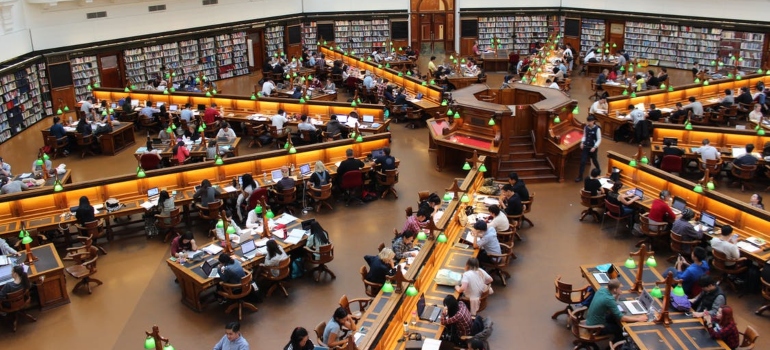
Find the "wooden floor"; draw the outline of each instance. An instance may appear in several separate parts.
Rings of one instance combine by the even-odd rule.
[[[4,348],[53,349],[141,349],[145,332],[156,324],[177,349],[209,349],[223,336],[225,323],[235,319],[233,315],[225,315],[223,306],[213,304],[198,314],[181,304],[179,288],[165,262],[170,247],[156,239],[147,240],[140,235],[121,239],[104,245],[109,254],[100,258],[98,276],[105,284],[95,288],[92,295],[82,294],[71,295],[72,304],[44,312],[31,311],[39,320],[35,323],[21,322],[15,334],[0,324],[0,343]],[[526,239],[514,247],[518,257],[509,268],[513,276],[506,287],[497,285],[484,314],[495,321],[495,329],[490,341],[492,349],[570,349],[572,336],[565,326],[564,316],[554,322],[549,315],[564,307],[553,298],[553,280],[558,275],[568,282],[583,286],[578,265],[623,261],[637,240],[626,232],[616,239],[611,229],[601,231],[598,224],[577,221],[581,208],[577,192],[582,185],[569,181],[564,183],[533,184],[528,187],[538,195],[531,217],[536,226],[522,231]],[[333,211],[306,215],[315,218],[330,232],[337,254],[330,267],[338,276],[336,280],[316,283],[309,277],[289,282],[289,298],[275,295],[258,305],[259,312],[245,314],[242,330],[252,349],[282,349],[293,328],[300,325],[311,331],[320,322],[329,320],[341,295],[360,297],[364,295],[358,268],[364,264],[363,254],[375,254],[378,243],[390,241],[393,226],[402,229],[404,208],[414,204],[417,191],[426,190],[441,192],[454,177],[463,175],[461,169],[436,172],[431,164],[436,161],[428,151],[428,138],[426,129],[408,129],[396,123],[391,126],[393,155],[401,159],[399,199],[380,200],[358,207],[347,207],[337,202]],[[79,181],[132,172],[137,164],[130,149],[113,157],[97,156],[83,160],[72,156],[54,162],[67,164],[73,171],[73,181]],[[740,330],[750,324],[761,333],[757,349],[770,349],[770,316],[757,317],[752,312],[763,303],[759,295],[738,296],[728,291],[728,303],[734,307]],[[30,167],[40,140],[40,124],[0,146],[0,154],[19,173]],[[574,77],[572,96],[580,102],[583,120],[588,112],[590,84],[588,78]],[[218,83],[222,90],[248,95],[259,76],[237,78]],[[603,140],[601,151],[615,150],[631,156],[635,147]],[[689,72],[671,70],[673,84],[689,81]],[[720,185],[719,189],[747,202],[750,195]],[[491,74],[488,85],[499,87],[503,75]],[[569,163],[568,179],[575,176],[577,164]],[[199,244],[207,239],[196,226],[194,230]],[[241,146],[240,154],[264,151]],[[669,252],[659,251],[657,261],[664,262]],[[424,70],[428,64],[424,59],[420,63]],[[69,288],[76,283],[69,278]]]

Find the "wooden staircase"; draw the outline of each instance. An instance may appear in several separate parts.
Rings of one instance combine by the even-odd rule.
[[[508,140],[508,147],[509,151],[507,155],[500,154],[500,162],[497,175],[497,180],[502,181],[507,181],[508,174],[513,171],[518,172],[519,178],[528,183],[558,182],[558,178],[555,174],[554,168],[548,160],[544,156],[540,157],[536,155],[531,136],[526,135],[522,136],[510,136]]]

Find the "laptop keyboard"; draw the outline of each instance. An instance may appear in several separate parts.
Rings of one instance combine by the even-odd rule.
[[[638,301],[632,301],[632,302],[628,304],[634,309],[633,312],[640,313],[644,311],[644,310],[641,306]]]

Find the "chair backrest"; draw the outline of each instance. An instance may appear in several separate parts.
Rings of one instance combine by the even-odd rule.
[[[170,211],[168,216],[170,220],[169,226],[174,226],[178,225],[181,221],[182,215],[181,216],[181,211],[179,207],[175,207],[172,211]]]
[[[364,284],[365,290],[366,295],[373,298],[377,295],[379,291],[382,287],[382,284],[374,283],[366,280],[366,276],[368,272],[366,265],[363,265],[359,271],[361,275],[362,280]]]
[[[285,128],[281,128],[279,129],[275,126],[271,126],[269,128],[271,136],[274,138],[285,138],[287,135]]]
[[[428,199],[430,195],[430,191],[419,191],[418,194],[418,204]]]
[[[24,309],[30,300],[29,289],[20,289],[6,294],[6,296],[0,304],[0,310],[7,313],[15,312]]]
[[[272,270],[278,270],[278,274],[279,275],[275,276],[271,273],[266,274],[266,279],[273,280],[277,281],[282,280],[288,277],[290,273],[290,267],[291,261],[290,257],[285,259],[280,261],[278,265],[279,266],[269,267]]]
[[[604,198],[604,195],[598,193],[596,196],[592,196],[590,192],[581,189],[580,191],[581,201],[581,205],[588,207],[602,207],[603,201],[600,202],[599,200]]]
[[[294,202],[297,198],[296,187],[292,187],[290,188],[281,190],[276,197],[276,203],[281,204],[290,204]]]
[[[733,163],[731,173],[737,177],[746,180],[752,179],[754,176],[758,165],[746,165],[740,166]]]
[[[160,163],[160,159],[156,154],[150,153],[144,153],[140,158],[140,163],[141,167],[145,170],[152,170],[157,169]]]
[[[648,236],[659,236],[666,233],[667,229],[667,224],[651,224],[648,215],[648,213],[644,213],[639,215],[641,232]]]
[[[358,170],[353,170],[345,173],[342,178],[340,184],[341,188],[352,188],[359,187],[363,185],[363,181],[362,172]]]
[[[762,295],[765,299],[770,301],[770,281],[765,281],[764,279],[760,278],[760,280],[762,284]]]
[[[252,271],[245,270],[246,274],[242,277],[240,283],[234,284],[220,283],[223,292],[222,296],[228,299],[234,300],[241,299],[247,296],[251,293]]]
[[[339,303],[340,307],[344,308],[349,315],[352,314],[348,297],[346,295],[342,295],[342,296],[339,301]]]
[[[700,169],[708,169],[715,174],[718,173],[721,168],[722,163],[723,163],[721,158],[719,159],[708,159],[704,164],[702,158],[698,157],[697,159],[699,164]]]
[[[312,253],[314,254],[309,254],[309,262],[313,264],[324,264],[333,261],[334,257],[334,248],[333,244],[327,244],[319,247],[317,252]],[[318,259],[315,258],[316,255],[318,255]]]
[[[398,183],[398,170],[396,169],[392,169],[390,170],[386,170],[384,173],[378,172],[378,175],[380,175],[380,182],[382,185],[389,186],[393,185],[397,183]]]
[[[514,241],[515,232],[516,228],[509,226],[508,230],[502,231],[498,231],[497,234],[498,242],[500,243],[504,243],[513,245]]]
[[[524,201],[523,199],[522,202],[523,207],[524,205],[523,213],[529,213],[531,210],[531,208],[535,198],[535,192],[531,192],[528,200]]]
[[[89,260],[86,261],[81,264],[89,270],[88,276],[95,274],[97,271],[96,267],[98,258],[98,248],[94,246],[91,246],[88,251]]]
[[[666,155],[662,158],[660,167],[662,171],[673,172],[682,172],[682,157],[675,155]]]
[[[82,234],[82,236],[92,236],[95,241],[103,236],[103,226],[101,225],[99,220],[95,220],[90,222],[86,222],[82,229],[85,234]]]
[[[739,348],[748,350],[754,348],[757,338],[760,336],[754,328],[748,325],[743,333],[743,339],[741,343]]]
[[[323,341],[323,334],[325,330],[326,326],[326,322],[320,322],[315,328],[314,330],[317,338],[317,345],[322,346],[326,346],[326,345]]]
[[[310,130],[300,130],[301,138],[302,141],[307,142],[313,142],[312,135],[311,136],[312,131]]]
[[[208,203],[207,208],[208,215],[205,212],[201,211],[200,216],[202,218],[211,220],[219,218],[219,210],[223,204],[222,200],[217,201]]]
[[[736,268],[733,266],[728,266],[725,264],[729,262],[731,263],[735,263],[739,260],[729,259],[725,253],[719,250],[712,248],[712,255],[713,257],[712,264],[714,268],[720,271],[726,271],[731,270]]]
[[[310,191],[310,193],[311,197],[315,200],[323,200],[327,199],[331,197],[331,191],[332,185],[333,184],[329,183],[321,186],[320,190],[316,190]]]
[[[257,189],[252,191],[252,192],[249,196],[248,200],[247,211],[252,210],[259,204],[259,201],[262,197],[267,198],[268,196],[268,192],[267,188],[261,188]]]

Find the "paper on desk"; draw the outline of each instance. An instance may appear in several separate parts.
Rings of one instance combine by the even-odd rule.
[[[197,250],[195,251],[190,251],[186,252],[187,258],[189,259],[193,259],[194,256],[202,251],[203,250]],[[221,251],[221,248],[220,249]]]
[[[237,191],[238,190],[234,187],[230,185],[231,186],[227,186],[222,189],[229,193]]]
[[[76,131],[76,128],[72,127],[64,127],[65,131],[69,132],[73,132]]]
[[[483,203],[487,206],[496,205],[494,204],[499,204],[499,199],[494,197],[486,197],[485,199],[484,197]]]
[[[660,111],[663,113],[670,113],[674,110],[670,108],[660,108]]]
[[[278,224],[288,225],[290,223],[297,220],[297,217],[295,217],[289,214],[284,214],[279,217],[280,218],[275,219],[275,222]]]
[[[751,243],[753,243],[760,246],[764,245],[766,243],[765,240],[759,238],[753,237],[748,237],[750,238],[746,238],[745,240]]]
[[[211,255],[215,255],[222,251],[223,249],[222,247],[216,244],[210,244],[202,249],[202,250]]]
[[[474,241],[474,237],[472,229],[471,231],[470,229],[466,235],[465,234],[464,240],[468,242],[473,243]]]
[[[425,338],[421,349],[424,350],[439,350],[441,347],[442,341],[437,339],[429,338]]]
[[[748,252],[752,252],[752,253],[760,250],[760,247],[758,247],[748,242],[740,241],[736,244],[738,248]]]
[[[140,206],[147,210],[151,210],[150,209],[155,206],[152,202],[144,201],[146,202],[141,203]]]
[[[269,238],[262,238],[258,240],[254,240],[255,246],[259,247],[261,246],[265,246],[268,241],[269,241]]]
[[[439,210],[434,214],[433,218],[434,222],[439,221],[443,215],[444,211],[443,210]]]
[[[373,128],[377,128],[382,125],[379,123],[372,123],[371,126]]]
[[[366,333],[356,332],[354,335],[354,342],[357,343],[365,334]]]
[[[602,187],[602,188],[611,189],[614,183],[613,182],[613,181],[608,178],[599,178],[600,183]]]
[[[20,178],[27,178],[31,176],[33,174],[31,173],[22,173],[20,176]]]

